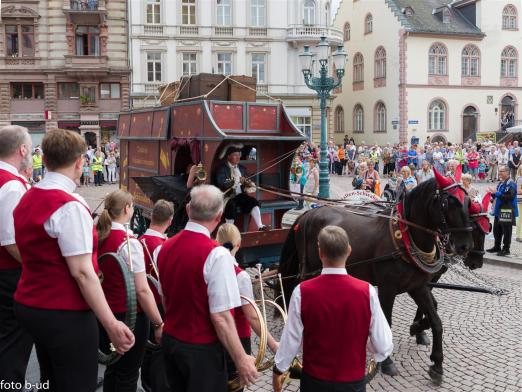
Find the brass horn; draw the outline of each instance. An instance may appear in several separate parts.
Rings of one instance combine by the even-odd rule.
[[[200,162],[197,166],[197,171],[196,176],[199,181],[202,182],[206,181],[207,177],[207,173],[202,163]]]

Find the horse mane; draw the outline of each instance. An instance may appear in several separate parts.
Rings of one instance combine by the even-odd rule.
[[[431,208],[434,196],[437,189],[437,184],[435,178],[431,178],[419,184],[412,189],[408,192],[406,192],[405,199],[405,209],[406,217],[409,218],[412,205],[416,203],[418,206],[420,202],[421,207],[427,211]]]

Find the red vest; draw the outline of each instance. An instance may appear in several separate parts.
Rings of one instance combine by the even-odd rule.
[[[209,303],[206,284],[203,273],[205,263],[208,256],[214,248],[220,245],[203,234],[187,230],[183,230],[175,236],[166,241],[159,254],[158,265],[165,309],[164,325],[164,332],[181,341],[192,344],[206,344],[216,342],[218,338],[210,318]]]
[[[329,382],[350,382],[360,380],[365,376],[366,348],[370,328],[371,316],[369,284],[348,275],[335,275],[327,274],[301,283],[301,316],[304,328],[303,335],[303,372],[317,379]]]
[[[103,278],[102,287],[109,306],[113,313],[123,313],[127,312],[125,282],[119,266],[114,260],[108,259],[101,264],[100,269],[103,274]],[[118,250],[122,243],[126,242],[126,233],[122,230],[111,230],[109,235],[100,246],[100,255],[108,253],[118,253]],[[138,302],[137,307],[138,312],[142,311]]]
[[[70,202],[78,201],[75,197],[61,190],[45,190],[33,186],[22,198],[14,211],[15,231],[16,241],[22,257],[23,265],[21,277],[14,297],[16,301],[23,305],[38,308],[56,310],[86,310],[90,308],[85,301],[76,281],[71,275],[65,259],[62,255],[57,239],[50,237],[44,229],[44,223],[61,207]],[[97,255],[97,232],[93,228],[93,246],[92,261],[95,271],[98,272]]]
[[[3,246],[0,246],[0,270],[16,269],[21,268],[21,264],[14,258],[11,255]],[[15,180],[20,181],[24,186],[27,190],[27,184],[23,180],[23,179],[15,175],[4,169],[0,169],[0,189],[8,182]],[[0,225],[6,223],[0,222]]]
[[[250,324],[243,311],[242,307],[238,307],[233,309],[233,314],[238,334],[241,339],[246,338],[251,338],[251,328]],[[239,266],[235,266],[236,277],[239,274],[244,271]]]
[[[154,270],[152,262],[151,257],[153,257],[154,252],[159,246],[163,245],[166,239],[161,237],[146,234],[138,238],[144,249],[145,263],[146,273],[157,279],[158,278]],[[161,296],[159,294],[156,288],[149,280],[149,285],[154,296],[157,304],[162,304]]]

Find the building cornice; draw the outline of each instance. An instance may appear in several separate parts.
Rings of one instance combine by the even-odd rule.
[[[474,90],[504,90],[508,89],[513,90],[522,90],[522,86],[507,87],[499,85],[498,86],[492,85],[467,86],[465,85],[440,85],[418,84],[406,84],[404,85],[400,84],[399,87],[404,86],[405,88],[426,89],[424,88],[437,89],[451,89]]]

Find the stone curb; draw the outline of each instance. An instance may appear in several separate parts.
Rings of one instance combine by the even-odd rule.
[[[517,269],[522,269],[522,259],[516,256],[508,257],[503,257],[492,254],[485,253],[484,258],[484,262],[488,264],[502,266]]]

